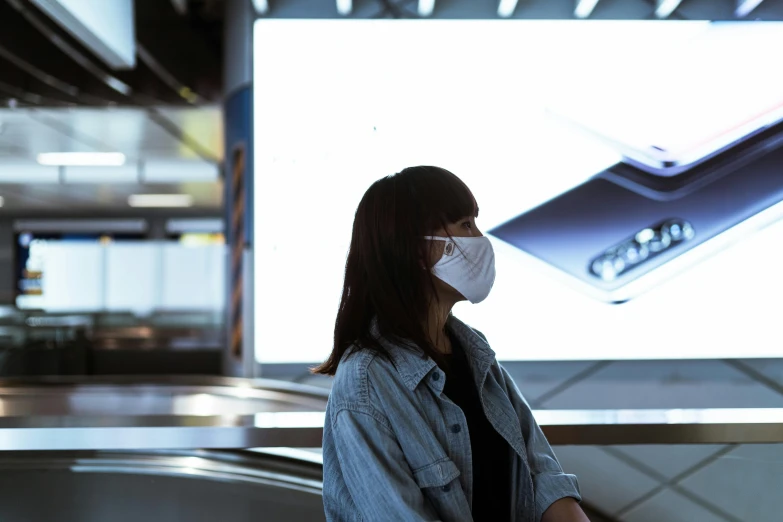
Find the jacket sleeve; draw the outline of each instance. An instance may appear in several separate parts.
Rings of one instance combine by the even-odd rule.
[[[526,447],[528,460],[535,490],[536,520],[540,520],[547,509],[556,501],[565,498],[573,498],[581,502],[581,497],[576,476],[564,473],[553,451],[540,427],[534,418],[530,407],[522,395],[513,379],[501,365],[501,368],[509,397],[519,418]]]
[[[370,410],[362,411],[344,409],[337,414],[333,421],[334,443],[344,480],[352,498],[363,519],[374,521],[408,521],[412,522],[437,521],[437,514],[426,499],[416,481],[393,432],[381,415]]]

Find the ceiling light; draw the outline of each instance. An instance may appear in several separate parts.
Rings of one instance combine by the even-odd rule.
[[[338,13],[342,16],[347,16],[351,14],[352,10],[352,0],[336,0],[336,5]]]
[[[269,9],[269,5],[267,0],[253,0],[253,4],[257,14],[264,15],[268,13]]]
[[[574,12],[574,16],[578,18],[588,18],[594,9],[598,2],[598,0],[577,0],[576,7]]]
[[[49,166],[120,166],[124,165],[126,159],[124,154],[118,153],[66,152],[68,153],[42,153],[38,155],[37,160],[39,164]]]
[[[419,0],[418,7],[418,13],[420,17],[428,17],[432,15],[434,11],[435,4],[435,0]]]
[[[656,17],[661,19],[668,18],[677,8],[681,2],[681,0],[658,0],[656,6],[655,13]]]
[[[498,7],[497,13],[499,17],[507,18],[513,16],[515,10],[518,2],[518,0],[500,0]]]
[[[128,201],[129,206],[136,208],[180,208],[191,207],[193,204],[193,197],[187,194],[136,194],[129,196]]]
[[[763,0],[738,0],[737,5],[735,12],[735,16],[739,18],[743,18],[750,14],[754,9],[760,5]]]

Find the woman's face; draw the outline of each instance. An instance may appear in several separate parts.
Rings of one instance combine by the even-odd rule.
[[[482,237],[483,235],[476,224],[476,216],[468,216],[435,231],[432,235],[442,237]],[[457,302],[467,299],[464,296],[451,286],[436,277],[435,276],[434,281],[440,302],[446,301]],[[446,241],[432,241],[430,252],[429,266],[432,267],[440,260],[444,253]]]

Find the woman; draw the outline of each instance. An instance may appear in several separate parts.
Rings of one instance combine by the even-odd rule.
[[[314,372],[335,376],[324,427],[324,503],[328,521],[499,521],[588,522],[577,502],[581,501],[575,477],[564,474],[528,406],[506,371],[498,364],[484,336],[450,315],[457,301],[481,302],[489,293],[495,277],[493,246],[476,227],[477,205],[468,187],[452,173],[436,167],[413,167],[377,181],[365,192],[356,212],[331,356]]]

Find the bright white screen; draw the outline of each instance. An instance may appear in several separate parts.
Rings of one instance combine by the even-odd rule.
[[[452,171],[468,184],[482,209],[478,226],[486,231],[575,186],[619,160],[619,153],[600,141],[558,123],[545,112],[553,97],[574,95],[603,81],[605,74],[685,41],[704,29],[704,22],[388,21],[259,20],[255,27],[254,79],[255,157],[255,349],[258,362],[315,362],[329,354],[354,212],[363,193],[374,180],[415,164],[439,165]],[[783,225],[771,226],[624,305],[611,305],[590,298],[496,248],[497,279],[491,296],[480,305],[458,304],[454,314],[485,333],[500,360],[634,359],[783,356],[777,337],[777,295],[783,287],[783,272],[777,268]]]

